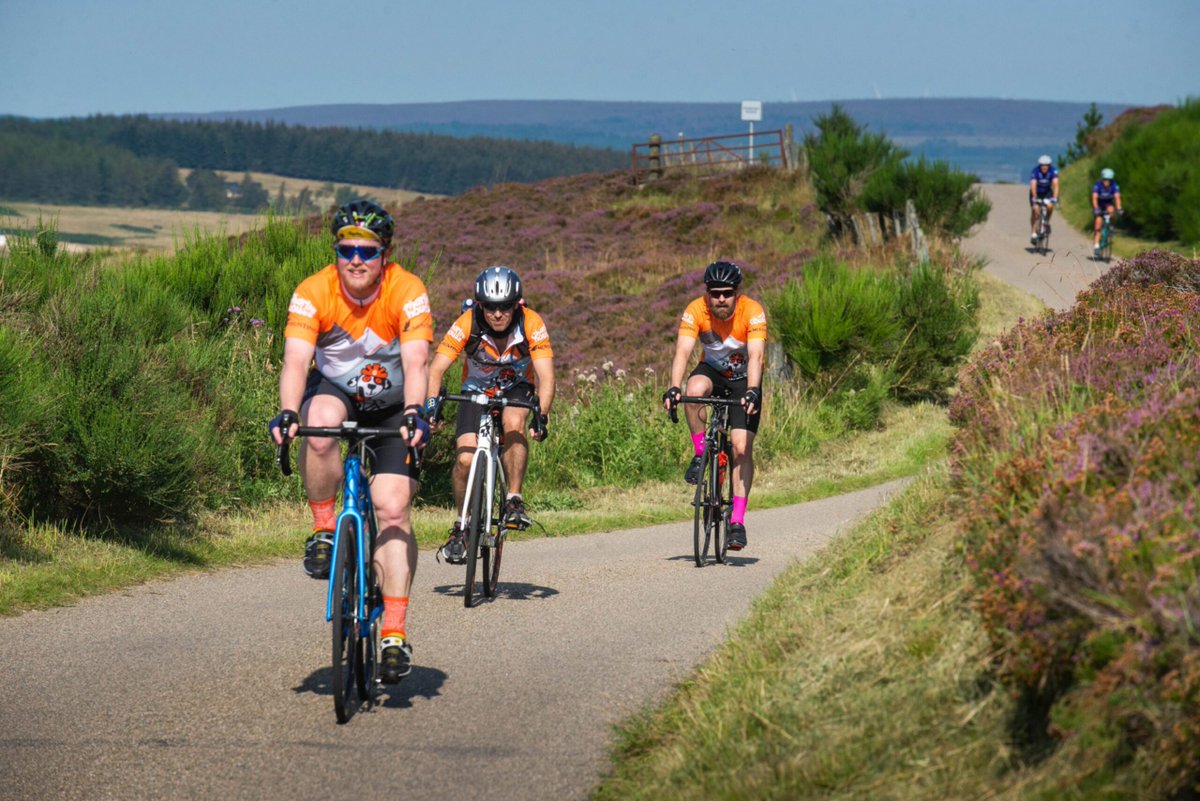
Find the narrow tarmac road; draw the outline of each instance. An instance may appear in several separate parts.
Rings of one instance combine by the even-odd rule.
[[[1033,295],[1055,310],[1063,310],[1073,305],[1076,295],[1107,270],[1111,265],[1092,259],[1090,239],[1067,224],[1060,212],[1053,217],[1049,253],[1043,256],[1030,246],[1028,186],[1019,184],[984,184],[980,187],[993,204],[988,220],[964,242],[966,250],[987,260],[985,270],[1008,283]]]
[[[235,570],[162,581],[63,608],[0,619],[0,798],[39,801],[50,799],[203,799],[482,798],[497,801],[585,799],[607,769],[613,726],[664,694],[719,645],[756,598],[791,561],[808,556],[900,487],[896,482],[837,498],[748,514],[750,546],[726,565],[696,569],[691,558],[691,525],[681,524],[508,544],[498,598],[468,611],[462,604],[463,568],[440,565],[423,552],[411,612],[416,669],[375,708],[337,726],[330,691],[329,626],[323,622],[325,585],[304,577],[297,559],[277,566]],[[679,506],[690,503],[681,481]]]

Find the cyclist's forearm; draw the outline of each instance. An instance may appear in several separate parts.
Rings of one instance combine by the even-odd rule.
[[[289,338],[285,343],[284,358],[280,373],[279,392],[281,409],[288,409],[299,412],[303,397],[313,353],[316,349],[307,343]]]
[[[764,368],[764,356],[765,348],[761,347],[757,348],[750,347],[748,352],[747,369],[747,386],[752,388],[755,387],[761,388]]]
[[[406,342],[401,345],[401,356],[404,375],[404,402],[406,407],[414,405],[423,408],[426,399],[429,382],[428,357],[429,343],[422,341]]]
[[[693,349],[695,341],[694,339],[686,340],[682,338],[678,341],[672,364],[670,375],[670,386],[682,388],[685,371]]]
[[[552,405],[555,392],[555,384],[553,368],[551,359],[539,359],[533,361],[533,365],[537,384],[536,389],[540,407],[540,412],[544,415],[548,415]]]

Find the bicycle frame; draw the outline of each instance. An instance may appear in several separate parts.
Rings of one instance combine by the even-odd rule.
[[[466,521],[469,516],[472,493],[482,462],[485,473],[484,495],[485,499],[484,524],[483,531],[491,531],[493,521],[492,517],[497,475],[502,488],[507,488],[507,482],[500,456],[500,445],[502,434],[495,431],[497,420],[493,419],[493,414],[485,408],[481,414],[477,434],[477,443],[467,478],[460,520]]]
[[[330,564],[335,564],[342,545],[341,540],[342,523],[346,518],[353,521],[357,545],[355,552],[358,556],[356,569],[360,591],[356,600],[356,618],[362,632],[367,633],[375,618],[382,614],[382,607],[376,607],[368,614],[365,588],[370,586],[367,582],[371,568],[370,563],[378,535],[378,531],[369,489],[369,481],[363,470],[361,450],[365,447],[365,439],[358,443],[359,453],[351,452],[344,461],[343,492],[343,508],[336,521]],[[332,622],[334,600],[334,583],[330,580],[327,595],[326,622]]]

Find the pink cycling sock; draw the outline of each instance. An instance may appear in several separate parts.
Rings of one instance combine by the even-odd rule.
[[[732,507],[730,521],[732,523],[740,523],[744,524],[744,516],[746,511],[748,499],[745,497],[734,496],[732,500]]]
[[[702,432],[691,434],[693,442],[696,456],[703,455],[705,449],[704,446],[704,433]]]

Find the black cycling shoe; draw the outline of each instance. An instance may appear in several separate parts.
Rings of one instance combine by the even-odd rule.
[[[449,538],[439,551],[439,555],[446,560],[447,563],[459,565],[464,564],[466,560],[465,543],[465,539],[460,524],[456,522],[450,532]]]
[[[412,648],[405,638],[398,636],[390,636],[382,640],[380,672],[380,679],[383,683],[396,684],[412,672]]]
[[[702,456],[696,454],[693,458],[686,471],[684,476],[686,483],[694,485],[698,483],[700,473],[702,466]]]
[[[728,542],[727,549],[737,551],[743,549],[747,544],[746,530],[744,524],[740,523],[730,523],[728,530]]]
[[[329,531],[317,531],[310,536],[306,543],[303,563],[304,569],[308,576],[314,579],[325,580],[329,578],[333,543],[333,533]]]
[[[532,523],[526,512],[525,506],[520,496],[512,496],[506,500],[503,513],[503,523],[506,529],[526,530]]]

